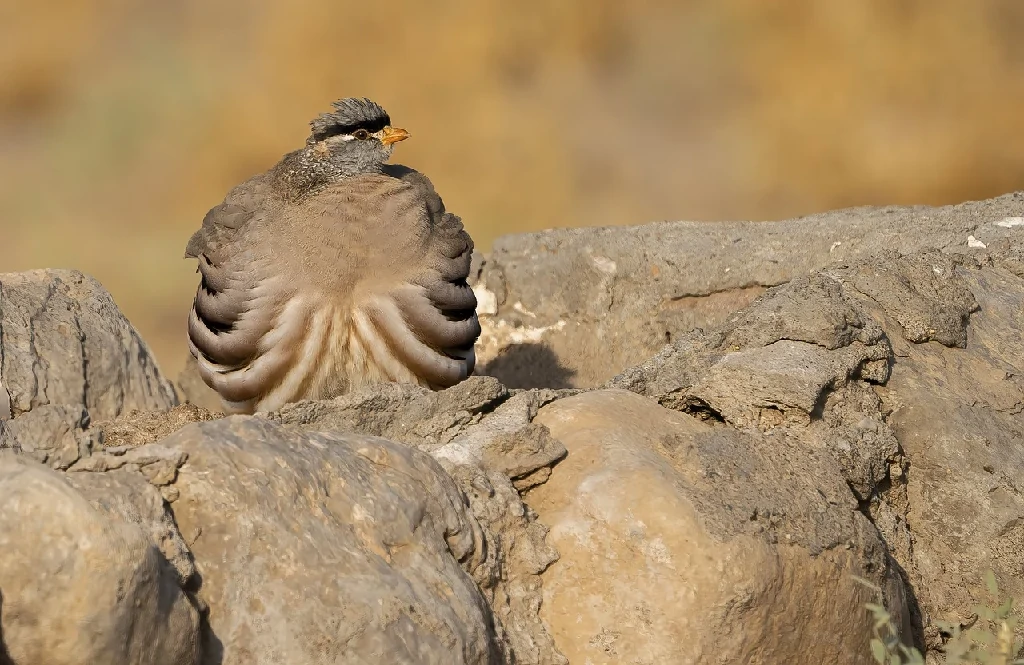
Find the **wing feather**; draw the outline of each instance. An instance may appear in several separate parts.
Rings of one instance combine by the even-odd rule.
[[[259,396],[269,375],[280,370],[280,359],[275,363],[260,362],[260,343],[275,326],[274,307],[268,307],[267,279],[260,275],[261,264],[243,241],[247,223],[267,217],[274,202],[262,174],[232,189],[222,202],[208,211],[201,226],[188,241],[185,257],[197,258],[201,278],[188,319],[188,340],[190,351],[197,360],[204,380],[228,402],[244,403]]]
[[[427,232],[422,267],[409,281],[388,293],[388,302],[375,308],[374,322],[389,340],[389,346],[431,386],[448,387],[466,378],[474,370],[475,354],[471,352],[482,331],[476,312],[477,299],[467,282],[474,244],[458,216],[446,210],[442,200],[427,177],[417,171],[407,170],[398,176],[415,189],[418,203],[416,210],[425,215]]]

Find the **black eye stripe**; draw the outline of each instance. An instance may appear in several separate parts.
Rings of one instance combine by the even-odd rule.
[[[341,125],[342,124],[333,124],[326,127],[315,135],[315,140],[322,140],[332,136],[347,134],[352,134],[359,129],[364,129],[371,134],[379,131],[390,124],[390,119],[387,115],[383,117],[371,120],[361,121],[357,123]]]

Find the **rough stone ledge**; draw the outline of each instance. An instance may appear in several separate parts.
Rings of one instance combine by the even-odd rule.
[[[782,221],[760,222],[666,222],[624,227],[561,229],[500,237],[488,255],[477,255],[470,281],[478,296],[483,333],[479,347],[480,373],[498,377],[508,387],[594,387],[657,353],[662,346],[696,328],[713,328],[752,302],[766,290],[825,267],[855,262],[889,251],[904,254],[933,249],[952,254],[982,255],[1016,241],[1024,232],[1024,193],[1018,191],[991,199],[940,207],[915,206],[855,207]]]
[[[1024,491],[1016,480],[1024,471],[1022,406],[1024,402],[1024,271],[1020,270],[1024,236],[981,252],[962,253],[924,250],[904,255],[892,252],[833,266],[770,289],[749,306],[708,331],[695,330],[665,346],[657,355],[616,375],[607,385],[649,397],[668,408],[694,415],[719,428],[764,434],[787,450],[795,449],[832,456],[861,510],[880,532],[911,593],[908,600],[916,641],[933,656],[941,652],[945,638],[938,621],[968,622],[972,606],[980,600],[978,581],[986,568],[994,569],[1004,592],[1020,599],[1024,591],[1018,572],[1024,564],[1024,532],[1018,527],[1024,511]]]

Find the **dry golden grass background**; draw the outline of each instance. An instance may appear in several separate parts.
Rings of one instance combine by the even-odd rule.
[[[197,279],[193,262],[182,260],[183,246],[206,212],[229,188],[303,143],[310,120],[339,96],[370,96],[414,137],[398,146],[394,159],[426,172],[484,250],[501,234],[559,226],[634,224],[663,219],[773,219],[855,204],[948,203],[1024,189],[1024,0],[647,0],[416,2],[134,0],[0,0],[0,272],[42,267],[76,267],[101,279],[155,350],[164,369],[173,377],[185,359],[184,322]]]

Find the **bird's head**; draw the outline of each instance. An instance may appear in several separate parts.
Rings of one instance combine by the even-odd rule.
[[[320,115],[310,123],[312,131],[307,141],[307,147],[316,157],[330,161],[344,176],[379,172],[390,157],[395,143],[410,137],[406,130],[391,126],[389,116],[383,108],[371,100],[363,98],[347,98],[333,102],[334,112]]]

